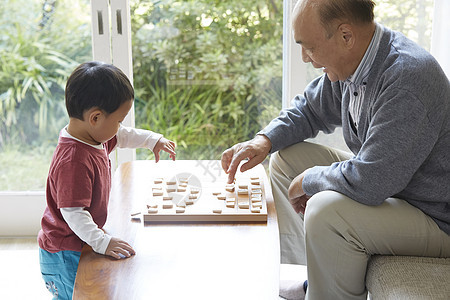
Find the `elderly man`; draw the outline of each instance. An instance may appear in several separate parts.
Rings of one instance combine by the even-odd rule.
[[[242,172],[262,162],[271,152],[270,174],[279,221],[282,263],[304,263],[306,257],[308,285],[299,278],[299,283],[287,287],[281,284],[279,294],[289,299],[303,299],[306,290],[306,299],[366,299],[365,276],[368,259],[375,254],[450,257],[450,82],[431,55],[401,34],[374,22],[373,10],[374,2],[370,0],[302,0],[295,6],[293,26],[294,40],[301,45],[303,61],[323,70],[325,74],[309,83],[303,95],[295,96],[293,107],[285,110],[252,140],[234,145],[222,154],[222,165],[231,182],[241,161],[248,159],[241,167]],[[331,134],[337,126],[342,126],[345,141],[352,153],[347,153],[319,145],[303,142],[321,131]]]

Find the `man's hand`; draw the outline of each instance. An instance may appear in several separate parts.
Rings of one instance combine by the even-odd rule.
[[[289,187],[288,194],[288,198],[296,213],[302,212],[300,213],[304,214],[305,213],[306,205],[310,197],[306,195],[304,191],[303,192],[302,184],[304,177],[306,173],[309,169],[308,169],[296,177],[294,179],[291,183]]]
[[[163,137],[161,137],[156,144],[153,150],[154,156],[155,154],[155,159],[156,163],[159,161],[160,157],[160,152],[161,150],[167,152],[172,160],[175,161],[176,152],[175,151],[175,143]]]
[[[120,254],[124,256],[125,257],[129,257],[135,254],[135,252],[131,246],[126,242],[117,238],[112,237],[108,246],[106,250],[105,255],[110,256],[114,258],[119,259],[121,258]]]
[[[245,159],[249,160],[241,166],[240,171],[243,172],[252,168],[263,161],[266,157],[270,151],[272,145],[270,141],[266,136],[262,135],[258,135],[251,140],[241,143],[237,144],[223,152],[221,160],[222,167],[225,173],[229,174],[228,179],[228,183],[232,183],[234,179],[238,167],[241,161]]]

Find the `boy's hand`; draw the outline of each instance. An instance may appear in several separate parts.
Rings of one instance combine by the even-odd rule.
[[[126,242],[120,239],[112,237],[108,246],[106,250],[105,255],[110,256],[114,258],[119,259],[121,258],[121,255],[125,257],[129,257],[135,254],[135,252],[131,246]]]
[[[156,144],[153,150],[155,157],[155,161],[158,162],[160,158],[160,152],[161,150],[167,152],[172,160],[175,161],[176,152],[175,151],[175,143],[163,137],[162,136]]]

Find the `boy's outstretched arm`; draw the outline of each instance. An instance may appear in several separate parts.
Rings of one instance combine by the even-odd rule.
[[[175,147],[176,147],[174,142],[167,139],[163,137],[161,137],[158,141],[153,149],[153,150],[155,157],[155,161],[158,162],[160,158],[160,152],[161,150],[167,152],[172,160],[175,161],[176,152],[175,151]]]
[[[120,259],[122,254],[125,257],[129,257],[135,254],[135,252],[131,246],[126,242],[120,239],[113,237],[112,237],[106,250],[105,255],[110,256],[117,259]]]
[[[155,155],[155,161],[158,162],[160,158],[160,150],[167,152],[172,160],[176,160],[175,159],[176,154],[175,149],[176,146],[174,142],[167,139],[162,136],[162,134],[156,133],[149,130],[138,129],[124,126],[120,126],[117,135],[117,146],[121,148],[146,148],[152,150]]]

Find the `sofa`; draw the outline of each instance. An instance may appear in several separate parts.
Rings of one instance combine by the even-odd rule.
[[[386,256],[376,255],[371,257],[366,274],[366,286],[369,292],[369,298],[373,300],[424,300],[428,299],[439,300],[450,300],[450,258],[437,258],[406,256]]]
[[[366,275],[366,286],[369,293],[367,299],[376,300],[450,300],[450,258],[439,258],[404,256],[395,256],[375,255],[370,258]],[[301,278],[306,278],[306,267],[301,265],[281,264],[280,269],[280,280],[290,280],[295,281]]]

